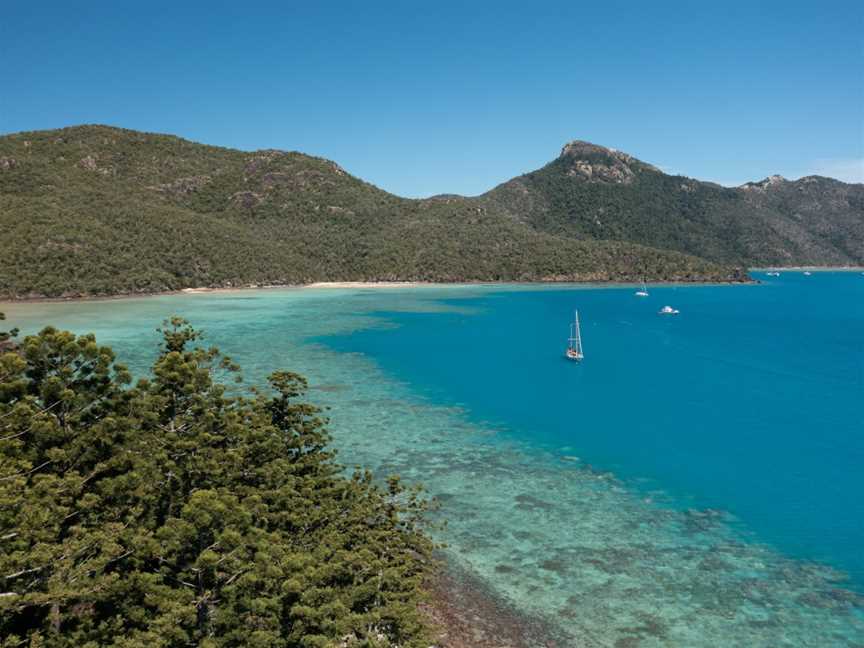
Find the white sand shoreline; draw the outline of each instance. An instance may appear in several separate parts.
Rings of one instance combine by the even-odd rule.
[[[379,288],[383,289],[394,288],[411,288],[421,286],[443,285],[437,284],[418,282],[404,281],[367,282],[359,281],[344,281],[342,282],[316,282],[300,286],[305,289],[330,288]]]
[[[0,299],[0,306],[9,309],[16,305],[47,303],[75,303],[139,299],[147,299],[170,296],[187,295],[211,295],[257,291],[285,290],[290,291],[325,290],[341,289],[345,290],[388,289],[476,288],[483,287],[555,289],[569,288],[576,289],[596,289],[634,287],[642,285],[636,282],[589,281],[583,282],[562,282],[552,281],[522,282],[471,282],[449,283],[427,282],[316,282],[308,284],[286,284],[252,285],[225,287],[194,287],[156,292],[124,293],[109,295],[83,295],[52,297],[27,297],[15,299]],[[710,282],[706,281],[668,282],[648,282],[649,286],[681,287],[700,286],[747,286],[758,285],[758,281],[734,282]]]
[[[0,306],[9,310],[16,305],[46,303],[65,303],[155,298],[176,295],[197,295],[237,293],[253,291],[292,290],[299,291],[341,289],[345,290],[439,288],[472,288],[483,287],[557,289],[565,288],[584,289],[620,288],[624,287],[639,286],[638,282],[618,281],[478,281],[454,282],[396,281],[341,281],[337,282],[314,282],[306,284],[252,284],[217,287],[193,287],[155,292],[123,293],[108,295],[74,295],[55,297],[36,296],[13,299],[0,299]],[[758,285],[758,281],[713,282],[707,281],[649,281],[649,286],[683,287],[694,286],[737,286]]]

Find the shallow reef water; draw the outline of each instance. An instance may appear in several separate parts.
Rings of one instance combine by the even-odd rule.
[[[310,400],[325,406],[340,460],[345,466],[364,465],[383,475],[397,473],[409,482],[420,482],[441,502],[438,514],[447,524],[437,531],[448,559],[523,612],[547,622],[572,647],[859,647],[864,646],[864,600],[860,587],[829,560],[812,560],[755,529],[718,496],[690,497],[663,482],[660,469],[643,479],[632,466],[617,470],[607,454],[575,437],[559,438],[548,432],[549,421],[537,419],[537,439],[508,416],[495,417],[495,407],[446,390],[447,374],[442,373],[421,388],[413,378],[418,369],[400,372],[394,363],[414,361],[408,352],[388,358],[376,356],[375,343],[411,333],[412,321],[436,321],[439,335],[447,337],[449,328],[514,299],[544,299],[545,288],[457,286],[392,290],[269,290],[70,303],[16,304],[3,307],[12,323],[29,332],[48,322],[79,332],[92,331],[137,372],[147,367],[156,353],[159,320],[176,312],[205,330],[207,341],[217,345],[242,365],[247,384],[258,384],[275,368],[289,368],[310,378]],[[601,323],[593,327],[588,316],[586,353],[602,352]],[[461,372],[482,382],[483,369],[467,363]],[[473,331],[453,329],[452,335],[476,336],[467,345],[485,345]],[[680,295],[709,288],[681,288],[673,295]],[[759,286],[715,290],[760,290]],[[521,390],[530,406],[531,388]],[[657,335],[675,335],[664,328]]]

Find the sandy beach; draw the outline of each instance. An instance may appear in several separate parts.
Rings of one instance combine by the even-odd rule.
[[[335,288],[339,289],[352,288],[376,288],[380,289],[407,288],[429,285],[441,285],[435,284],[416,282],[400,282],[396,281],[392,282],[372,282],[350,281],[344,282],[317,282],[304,285],[303,288]]]
[[[194,295],[213,294],[260,290],[357,289],[390,289],[492,286],[507,287],[538,287],[555,289],[563,287],[600,288],[640,286],[637,281],[550,281],[476,281],[452,282],[383,281],[379,282],[369,281],[314,282],[306,284],[274,284],[203,287],[191,287],[161,291],[106,294],[85,294],[75,293],[49,297],[37,294],[31,294],[15,297],[0,297],[0,305],[9,305],[25,303],[37,303],[103,301],[146,298],[173,295]],[[715,282],[701,281],[649,281],[648,286],[722,286],[755,285],[758,281],[744,281]],[[813,268],[813,270],[837,270],[826,268]]]

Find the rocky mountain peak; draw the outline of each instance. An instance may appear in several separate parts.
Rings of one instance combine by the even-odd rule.
[[[568,143],[562,149],[558,159],[566,163],[567,175],[593,182],[602,182],[620,184],[631,184],[637,172],[643,169],[658,170],[640,161],[626,153],[594,144],[586,141],[575,140]]]
[[[776,174],[768,177],[758,182],[748,182],[741,186],[742,189],[749,190],[762,190],[762,191],[777,187],[790,181],[780,175]]]
[[[591,155],[605,155],[612,156],[617,151],[582,140],[574,140],[565,144],[561,150],[560,157],[568,157],[579,158]]]

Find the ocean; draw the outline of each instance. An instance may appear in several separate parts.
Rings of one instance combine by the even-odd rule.
[[[260,384],[269,371],[285,367],[309,376],[311,401],[327,406],[339,461],[422,483],[439,501],[447,526],[438,532],[450,563],[475,575],[498,596],[555,627],[571,646],[790,646],[864,646],[864,276],[854,272],[782,273],[779,278],[753,272],[761,284],[733,286],[649,286],[650,297],[636,298],[633,287],[563,286],[444,286],[391,289],[273,289],[100,301],[3,305],[10,322],[29,333],[48,323],[80,332],[92,331],[135,371],[143,372],[155,356],[160,319],[176,313],[186,317],[244,368],[247,384]],[[578,364],[564,359],[568,325],[578,307],[586,359]],[[666,303],[680,310],[676,316],[657,315]]]

